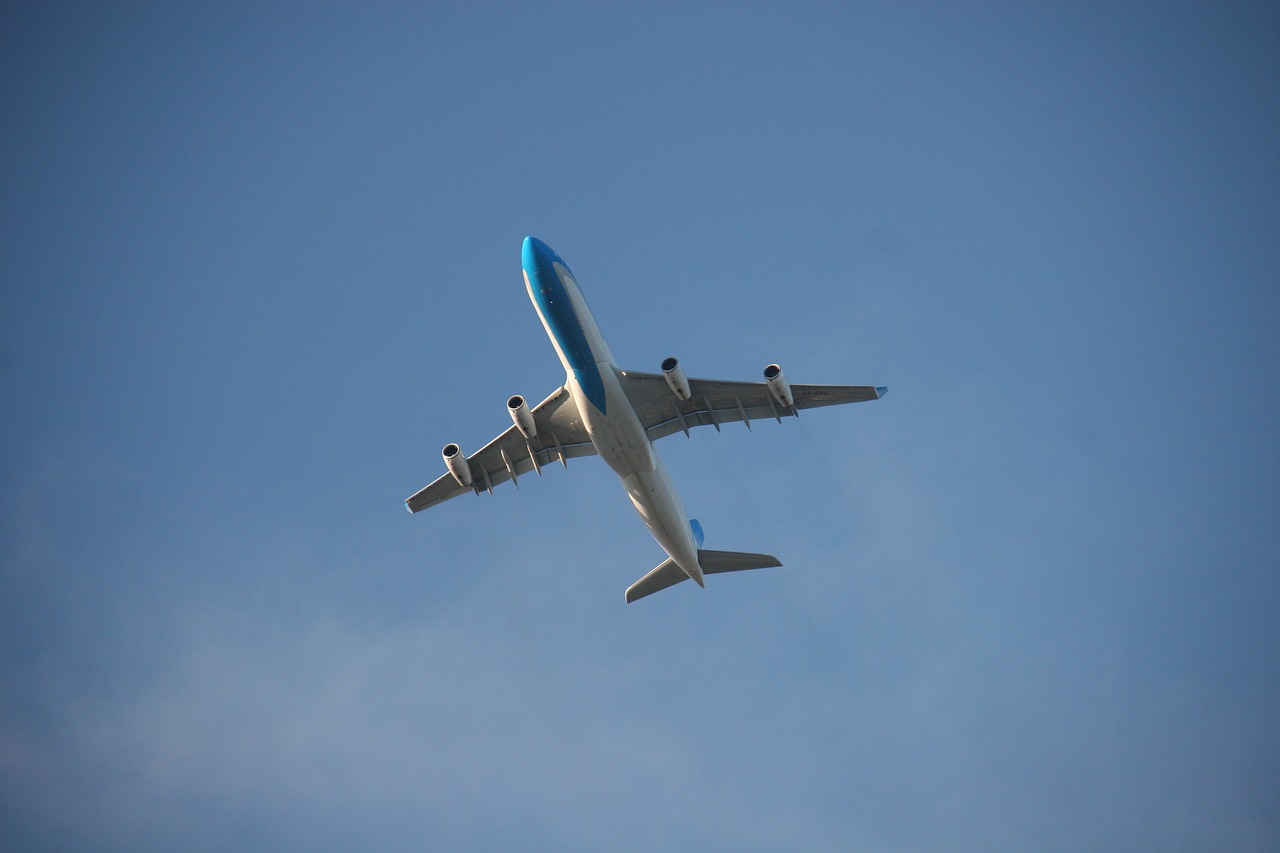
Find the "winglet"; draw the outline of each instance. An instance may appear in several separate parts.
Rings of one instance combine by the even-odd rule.
[[[883,386],[878,386],[875,388],[877,399],[883,398],[888,392],[888,388]]]

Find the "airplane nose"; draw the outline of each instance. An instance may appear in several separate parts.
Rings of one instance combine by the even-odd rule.
[[[555,263],[565,264],[557,254],[546,244],[534,236],[527,236],[523,242],[522,251],[522,265],[531,282],[537,287],[545,290],[556,281]]]
[[[550,266],[549,259],[554,254],[545,243],[533,236],[525,236],[522,247],[522,263],[525,269],[532,273],[541,265]]]

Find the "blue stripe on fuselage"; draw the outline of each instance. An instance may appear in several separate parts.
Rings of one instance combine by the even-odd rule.
[[[603,414],[605,410],[605,392],[602,378],[580,320],[563,282],[553,266],[557,263],[568,270],[567,264],[548,246],[536,238],[530,236],[525,238],[522,249],[522,265],[529,279],[535,304],[544,318],[588,399]]]

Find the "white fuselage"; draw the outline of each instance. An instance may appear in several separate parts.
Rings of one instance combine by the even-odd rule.
[[[526,241],[524,256],[525,281],[529,295],[567,373],[566,385],[598,454],[618,474],[634,506],[655,540],[691,579],[703,586],[703,575],[698,558],[699,545],[666,468],[619,381],[619,369],[571,272],[550,248],[533,239]]]

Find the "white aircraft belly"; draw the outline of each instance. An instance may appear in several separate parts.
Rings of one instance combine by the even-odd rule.
[[[602,459],[621,477],[634,473],[648,473],[654,470],[655,460],[654,448],[630,401],[623,391],[613,365],[602,362],[597,364],[605,391],[605,413],[601,412],[585,397],[573,373],[569,373],[569,383],[577,401],[584,425]]]
[[[573,374],[569,373],[569,384],[578,402],[584,425],[602,459],[618,474],[636,510],[655,539],[690,577],[701,585],[703,581],[697,554],[697,546],[678,494],[663,463],[619,381],[616,370],[612,364],[602,362],[597,365],[602,376],[606,398],[606,412],[602,413],[586,400]]]
[[[697,554],[698,548],[678,494],[660,457],[655,453],[655,468],[652,472],[630,474],[622,477],[623,484],[636,510],[655,539],[689,577],[702,585],[702,573]]]

